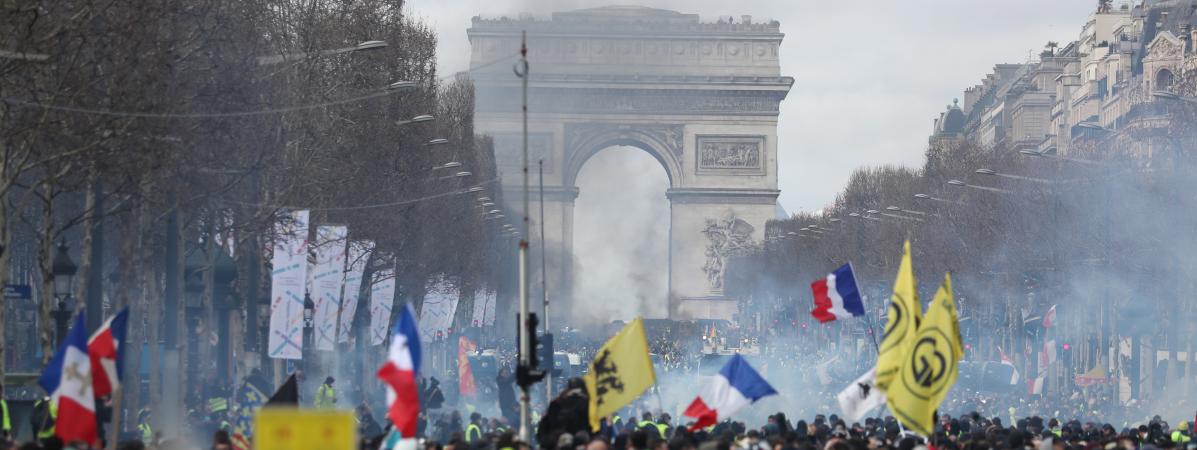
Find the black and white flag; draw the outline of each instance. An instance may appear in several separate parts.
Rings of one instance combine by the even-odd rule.
[[[849,423],[858,421],[870,411],[877,407],[885,404],[886,400],[885,394],[874,386],[876,369],[874,368],[865,373],[849,385],[836,396],[843,412],[845,421]]]

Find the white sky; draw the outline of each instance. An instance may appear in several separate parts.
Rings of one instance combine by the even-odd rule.
[[[438,55],[442,75],[467,69],[470,51],[466,31],[475,15],[487,17],[515,16],[524,11],[546,19],[552,12],[627,3],[699,14],[704,22],[723,16],[753,15],[754,21],[778,20],[786,36],[781,47],[782,73],[797,79],[779,116],[779,181],[782,206],[789,212],[817,210],[833,201],[855,167],[886,164],[921,165],[933,119],[965,88],[977,83],[997,63],[1026,61],[1029,54],[1038,54],[1048,40],[1065,44],[1075,39],[1096,3],[1092,0],[907,0],[903,1],[857,0],[750,0],[737,2],[703,0],[409,0],[409,11],[429,22],[440,36]]]

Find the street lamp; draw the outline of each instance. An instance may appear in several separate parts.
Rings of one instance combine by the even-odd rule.
[[[441,145],[446,144],[450,141],[444,138],[439,138],[437,139],[433,139],[429,141],[428,141],[426,145]]]
[[[390,91],[403,90],[412,89],[416,87],[416,83],[412,81],[403,80],[394,82],[385,87],[384,89]]]
[[[956,179],[951,179],[945,183],[952,186],[963,187],[967,187],[985,191],[1006,194],[1013,194],[1013,192],[1008,190],[1001,189],[984,186],[972,185]]]
[[[290,60],[295,60],[311,56],[322,56],[354,52],[375,50],[384,48],[388,45],[385,41],[373,40],[368,40],[351,47],[347,47],[335,49],[275,55],[258,57],[257,62],[259,66],[271,65]]]
[[[1047,179],[1002,173],[1000,173],[990,169],[982,168],[974,171],[975,173],[990,176],[996,176],[1005,178],[1049,184],[1053,183],[1053,181]]]
[[[458,168],[462,166],[461,162],[452,161],[454,162],[449,162],[441,165],[435,166],[431,169],[435,170],[453,168]]]
[[[71,296],[74,278],[78,269],[77,265],[70,258],[67,246],[63,240],[57,247],[57,251],[52,261],[52,267],[54,294],[55,298],[61,303]]]
[[[435,118],[431,115],[418,115],[406,120],[402,120],[395,123],[400,126],[409,124],[414,123],[418,123],[431,121]]]
[[[902,212],[910,214],[922,215],[926,215],[926,212],[910,210],[906,210],[901,208],[897,206],[889,206],[885,209],[892,211]]]
[[[78,267],[70,258],[67,246],[64,241],[60,241],[55,255],[52,261],[51,270],[53,277],[54,296],[57,301],[56,309],[50,313],[55,322],[56,328],[56,344],[61,343],[67,332],[67,325],[72,315],[71,309],[67,306],[66,302],[71,296],[75,274],[77,273]]]

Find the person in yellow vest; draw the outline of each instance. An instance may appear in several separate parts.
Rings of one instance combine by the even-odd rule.
[[[470,414],[470,421],[466,428],[466,430],[464,438],[466,443],[472,443],[482,438],[483,434],[481,426],[481,415],[476,412]]]
[[[662,439],[668,439],[668,434],[670,429],[670,425],[671,417],[668,413],[662,413],[658,418],[656,425],[655,425]]]
[[[7,403],[3,397],[3,385],[0,383],[0,428],[0,440],[6,442],[12,440],[13,436],[10,413]]]
[[[645,430],[645,432],[652,431],[656,432],[661,435],[662,438],[664,438],[664,434],[661,429],[657,427],[657,424],[653,422],[652,414],[646,411],[642,415],[642,419],[637,425],[637,430]]]
[[[138,423],[137,428],[140,434],[142,442],[143,443],[148,446],[153,445],[154,433],[152,427],[149,422],[150,414],[148,407],[140,410],[138,414]]]
[[[48,397],[44,397],[34,403],[33,413],[31,416],[31,423],[34,434],[40,442],[55,436],[57,412],[57,404]]]
[[[1049,426],[1049,431],[1057,438],[1062,438],[1062,430],[1058,420],[1055,418],[1050,419],[1048,424]]]
[[[1178,425],[1176,430],[1171,433],[1171,441],[1182,446],[1192,440],[1189,429],[1189,423],[1186,421],[1181,421]]]
[[[329,375],[317,391],[314,407],[319,408],[334,408],[337,400],[335,390],[333,386],[335,379]]]

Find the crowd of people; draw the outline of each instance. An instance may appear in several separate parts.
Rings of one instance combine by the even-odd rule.
[[[1136,401],[1118,402],[1110,389],[1054,389],[1048,396],[1006,392],[978,391],[959,383],[941,406],[936,434],[923,439],[904,432],[894,419],[877,415],[858,422],[842,420],[830,412],[839,411],[834,395],[860,371],[860,364],[831,348],[794,355],[793,348],[779,336],[758,335],[709,323],[649,323],[649,345],[658,382],[649,392],[614,416],[604,419],[599,430],[590,430],[586,391],[576,373],[555,380],[556,398],[547,399],[541,384],[532,390],[533,443],[538,448],[556,450],[806,450],[914,449],[922,445],[935,450],[1027,449],[1054,450],[1122,449],[1188,447],[1191,425],[1188,418],[1169,416],[1173,423],[1148,415],[1149,407]],[[461,395],[455,364],[445,371],[427,373],[419,382],[422,410],[417,428],[425,450],[514,450],[520,448],[518,392],[511,363],[516,356],[497,350],[511,346],[499,345],[493,351],[497,367],[482,377],[475,373],[476,394]],[[123,449],[232,449],[243,387],[235,390],[211,378],[192,385],[187,397],[187,427],[166,440],[149,408],[126,420],[126,432],[114,437]],[[745,410],[735,417],[742,422],[724,422],[708,429],[689,430],[682,414],[702,374],[719,369],[711,351],[755,351],[755,366],[783,395],[770,403]],[[390,430],[384,395],[373,395],[354,383],[337,385],[332,376],[308,380],[298,370],[299,393],[293,401],[308,407],[354,409],[364,450],[378,449]],[[79,443],[63,444],[46,431],[54,422],[44,405],[34,413],[33,442],[16,443],[6,431],[4,448],[36,449],[87,448]],[[558,342],[558,349],[578,355],[585,364],[603,342],[581,333],[566,333]],[[241,381],[266,395],[275,390],[257,369]],[[103,422],[110,412],[108,402],[100,403],[97,412]],[[1194,406],[1178,404],[1168,414]],[[791,422],[786,416],[814,418]]]

